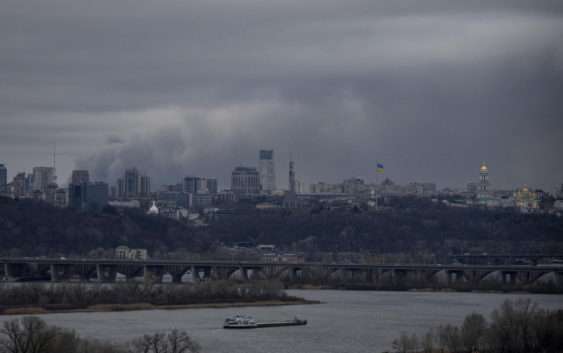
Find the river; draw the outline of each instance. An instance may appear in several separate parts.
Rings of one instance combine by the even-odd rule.
[[[544,308],[563,308],[563,295],[475,293],[344,291],[330,290],[292,290],[290,294],[314,300],[321,300],[325,304],[292,306],[178,310],[166,311],[162,310],[123,312],[75,313],[41,315],[48,323],[77,330],[81,335],[102,339],[123,342],[144,334],[176,328],[185,330],[201,344],[205,353],[375,353],[390,350],[392,340],[403,331],[411,333],[422,333],[434,326],[447,323],[460,324],[466,314],[477,312],[487,315],[506,299],[529,298]],[[238,313],[247,314],[263,320],[291,319],[296,316],[310,320],[306,326],[246,330],[225,330],[221,328],[224,318]],[[14,317],[0,317],[0,322]]]

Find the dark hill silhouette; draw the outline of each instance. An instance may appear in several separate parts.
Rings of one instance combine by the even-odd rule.
[[[209,227],[196,227],[162,217],[145,215],[141,210],[117,211],[109,207],[96,213],[54,208],[44,203],[27,200],[13,200],[0,198],[0,254],[5,255],[36,256],[41,255],[83,255],[97,248],[109,249],[124,244],[129,246],[146,248],[154,255],[182,249],[189,252],[210,252],[220,243],[231,245],[239,242],[270,244],[292,251],[304,251],[309,254],[319,251],[328,252],[355,252],[419,254],[423,252],[443,255],[475,250],[502,253],[516,252],[521,253],[546,252],[563,253],[563,219],[549,215],[522,214],[507,210],[497,211],[474,209],[451,208],[422,199],[400,198],[385,201],[386,211],[378,213],[359,207],[348,209],[334,209],[322,208],[295,210],[258,211],[245,207],[211,221]]]

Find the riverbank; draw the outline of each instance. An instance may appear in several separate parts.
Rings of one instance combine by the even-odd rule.
[[[288,295],[280,282],[268,281],[239,282],[234,281],[210,281],[190,284],[173,284],[167,285],[146,283],[80,284],[52,283],[54,284],[0,285],[0,315],[33,315],[57,312],[130,311],[132,310],[175,309],[253,306],[261,306],[299,304],[308,304],[305,299]]]
[[[439,293],[443,292],[472,293],[503,293],[507,294],[511,293],[516,294],[552,294],[559,295],[563,294],[563,286],[550,283],[546,284],[526,287],[521,287],[501,285],[486,285],[479,287],[458,286],[446,287],[441,286],[437,287],[427,286],[384,286],[372,284],[350,283],[345,283],[341,284],[324,284],[320,285],[310,284],[293,284],[286,287],[286,289],[321,290],[338,290],[361,291],[403,292],[434,292]]]
[[[303,305],[320,304],[323,302],[316,300],[308,300],[291,296],[291,300],[269,300],[255,301],[233,302],[219,302],[177,305],[158,305],[147,303],[117,304],[98,304],[90,306],[84,308],[61,305],[37,306],[0,307],[0,316],[11,315],[38,315],[58,313],[81,313],[104,312],[132,311],[147,310],[172,310],[195,309],[214,309],[248,307],[265,307]]]

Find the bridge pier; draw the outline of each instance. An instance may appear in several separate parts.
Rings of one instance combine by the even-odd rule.
[[[246,270],[243,266],[239,266],[239,270],[241,275],[241,277],[243,281],[247,281],[248,279],[248,274]]]
[[[147,265],[143,266],[143,280],[145,284],[152,282],[153,278],[153,274]]]
[[[3,277],[4,277],[6,281],[8,281],[12,278],[11,275],[9,265],[8,263],[4,263],[3,268]]]
[[[52,264],[50,266],[50,270],[51,282],[56,282],[57,280],[57,278],[56,265]]]
[[[99,284],[100,283],[103,281],[103,277],[100,264],[96,264],[96,270],[95,268],[96,274],[96,280]]]
[[[463,277],[463,273],[458,271],[449,271],[447,272],[448,278],[448,285],[459,283],[460,281]]]
[[[502,283],[512,285],[516,283],[516,273],[512,272],[502,272]]]

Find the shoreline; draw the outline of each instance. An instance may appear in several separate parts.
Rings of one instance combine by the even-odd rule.
[[[158,305],[147,303],[121,304],[98,304],[82,308],[48,308],[37,306],[15,307],[0,309],[0,316],[35,315],[42,315],[64,313],[84,313],[107,312],[141,311],[144,310],[174,310],[197,309],[217,309],[230,308],[253,307],[287,306],[290,305],[305,305],[322,304],[322,301],[313,300],[299,299],[290,301],[276,300],[271,300],[240,302],[227,302],[187,304],[175,305]]]
[[[423,288],[385,288],[369,286],[355,285],[296,285],[285,287],[286,290],[330,290],[353,291],[363,291],[386,292],[404,292],[437,293],[479,293],[518,294],[530,294],[553,295],[559,295],[563,294],[563,291],[553,291],[547,290],[543,291],[539,290],[513,289],[471,289],[449,288],[433,288],[429,287]]]

